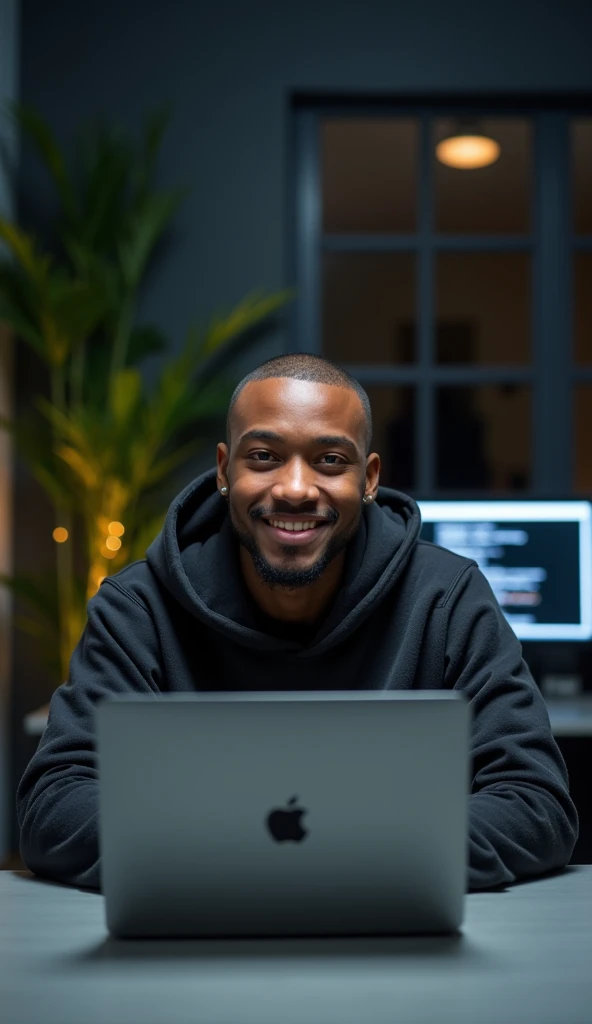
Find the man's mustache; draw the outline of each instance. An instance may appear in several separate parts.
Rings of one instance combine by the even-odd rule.
[[[333,509],[328,509],[322,512],[310,509],[305,510],[286,505],[285,507],[277,506],[273,508],[267,508],[263,506],[257,506],[249,511],[249,515],[252,519],[265,518],[279,518],[284,513],[290,515],[301,515],[304,520],[308,515],[316,520],[331,523],[336,522],[340,515]]]

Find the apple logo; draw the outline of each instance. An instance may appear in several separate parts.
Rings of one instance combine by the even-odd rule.
[[[301,818],[307,812],[305,808],[297,807],[298,798],[294,796],[287,803],[287,809],[276,808],[269,813],[266,819],[267,827],[271,835],[276,842],[292,842],[297,843],[301,842],[309,835],[309,831],[301,826]]]

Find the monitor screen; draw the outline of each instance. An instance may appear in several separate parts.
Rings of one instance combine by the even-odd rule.
[[[420,537],[476,561],[490,584],[505,616],[519,638],[525,640],[589,640],[592,635],[592,505],[585,501],[418,501],[423,523]]]

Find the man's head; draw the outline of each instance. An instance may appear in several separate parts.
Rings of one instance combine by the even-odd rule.
[[[232,525],[244,549],[250,554],[259,578],[270,585],[289,588],[307,586],[320,579],[327,567],[345,548],[358,528],[363,504],[376,497],[380,460],[377,454],[368,454],[372,432],[370,405],[363,389],[351,376],[331,362],[314,355],[297,353],[272,359],[245,377],[233,394],[228,412],[227,443],[218,445],[218,488],[226,488]]]

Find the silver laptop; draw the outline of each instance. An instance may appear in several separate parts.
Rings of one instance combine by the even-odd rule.
[[[467,873],[470,706],[457,694],[439,691],[405,692],[362,692],[127,695],[104,700],[97,706],[97,738],[100,782],[100,845],[102,886],[109,932],[119,937],[365,935],[451,932],[462,924]]]

